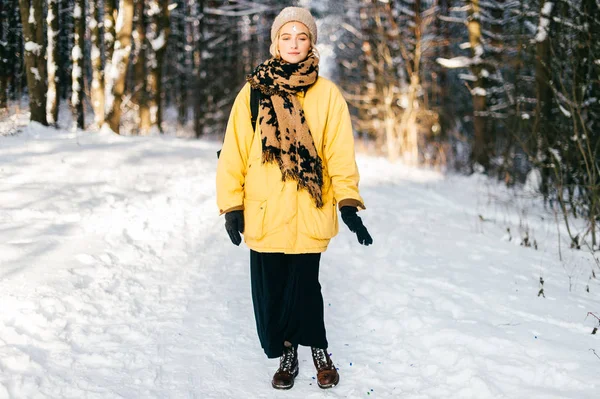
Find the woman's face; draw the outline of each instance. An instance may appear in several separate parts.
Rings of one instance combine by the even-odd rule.
[[[285,24],[280,30],[278,40],[278,47],[281,58],[286,62],[294,64],[303,61],[307,58],[311,48],[311,44],[308,27],[299,22],[293,21]]]

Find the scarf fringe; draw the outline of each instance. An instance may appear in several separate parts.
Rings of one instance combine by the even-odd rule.
[[[262,163],[276,163],[282,172],[282,181],[296,181],[298,185],[299,189],[307,190],[311,197],[314,201],[317,208],[322,208],[324,204],[322,198],[322,193],[321,188],[323,183],[322,178],[322,173],[323,169],[320,160],[315,167],[315,171],[320,179],[316,187],[305,182],[299,178],[299,174],[295,171],[289,170],[283,170],[282,160],[273,153],[269,151],[264,151],[262,155]]]

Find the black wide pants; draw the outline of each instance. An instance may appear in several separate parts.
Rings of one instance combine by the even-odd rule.
[[[250,257],[252,296],[258,335],[262,347],[268,358],[276,358],[282,355],[285,341],[289,342],[294,346],[302,345],[326,349],[328,346],[324,324],[324,309],[320,283],[318,279],[321,253],[303,254],[262,253],[251,250]]]

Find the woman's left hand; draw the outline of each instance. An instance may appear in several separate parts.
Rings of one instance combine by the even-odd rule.
[[[340,210],[342,219],[352,232],[356,233],[359,243],[366,246],[373,244],[373,240],[365,226],[363,224],[361,218],[357,214],[358,208],[351,206],[343,206]]]

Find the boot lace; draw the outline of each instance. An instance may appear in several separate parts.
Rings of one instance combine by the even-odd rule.
[[[283,354],[280,359],[280,370],[283,371],[287,372],[291,372],[293,366],[295,354],[295,349],[293,348],[285,348]]]
[[[312,347],[311,349],[313,358],[315,361],[318,369],[321,370],[329,367],[329,364],[327,360],[325,351],[323,349],[317,348]]]

